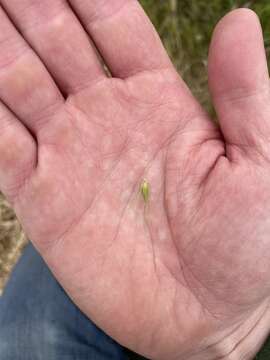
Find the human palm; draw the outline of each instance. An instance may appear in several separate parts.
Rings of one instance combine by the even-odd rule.
[[[270,222],[267,218],[270,209],[269,126],[269,81],[260,28],[253,13],[246,10],[235,11],[222,20],[215,32],[210,52],[209,71],[211,89],[222,130],[211,122],[192,96],[172,66],[153,29],[136,1],[93,2],[69,1],[111,71],[112,77],[106,75],[85,31],[69,6],[61,1],[44,1],[39,4],[31,1],[1,0],[0,3],[22,33],[21,37],[5,14],[1,12],[0,89],[1,106],[0,169],[0,187],[12,203],[25,230],[73,301],[98,325],[122,344],[152,359],[215,359],[219,356],[238,352],[249,333],[260,339],[247,356],[254,353],[267,333],[270,261],[266,257],[269,251]],[[148,200],[143,198],[140,189],[144,179],[148,184],[150,192]]]

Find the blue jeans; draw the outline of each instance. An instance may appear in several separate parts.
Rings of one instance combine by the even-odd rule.
[[[128,357],[124,349],[100,330],[75,306],[55,279],[32,245],[28,245],[13,273],[4,294],[0,299],[0,360],[127,360]]]

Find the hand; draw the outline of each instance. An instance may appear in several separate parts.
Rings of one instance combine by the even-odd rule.
[[[225,17],[216,28],[210,50],[209,67],[210,86],[221,130],[210,121],[175,71],[152,26],[137,2],[132,0],[88,1],[70,0],[71,7],[64,1],[0,0],[3,9],[0,13],[0,112],[0,187],[12,203],[25,230],[73,301],[106,332],[124,345],[152,359],[251,359],[269,331],[270,214],[270,109],[269,80],[260,26],[255,14],[248,10],[236,10]],[[91,38],[111,72],[112,77],[107,77],[91,42]],[[148,201],[144,200],[139,188],[145,178],[151,191]]]

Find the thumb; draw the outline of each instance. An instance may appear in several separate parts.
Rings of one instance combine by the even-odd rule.
[[[235,157],[242,153],[246,155],[258,153],[264,156],[270,156],[269,142],[270,136],[270,98],[269,77],[261,27],[258,17],[253,11],[246,9],[239,9],[231,12],[220,21],[214,32],[210,48],[209,59],[209,84],[214,104],[219,118],[220,124],[226,143],[226,151],[229,158]]]

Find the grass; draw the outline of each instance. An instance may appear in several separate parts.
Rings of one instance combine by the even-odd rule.
[[[202,104],[206,108],[212,112],[212,107],[207,84],[207,61],[209,44],[214,27],[220,18],[231,10],[240,7],[249,7],[256,11],[260,17],[264,31],[265,44],[268,55],[270,52],[270,4],[269,0],[244,1],[228,0],[214,0],[210,1],[204,0],[140,0],[152,21],[158,30],[163,42],[169,53],[171,58],[181,75],[190,87],[194,95]]]
[[[191,89],[196,98],[202,103],[202,105],[212,113],[213,111],[207,85],[207,56],[209,44],[214,26],[221,17],[229,11],[238,7],[248,7],[254,9],[260,17],[264,32],[265,46],[269,61],[270,49],[270,4],[269,0],[256,0],[251,1],[233,0],[141,0],[141,2],[159,32],[162,39],[175,65]],[[12,211],[2,196],[0,194],[0,292],[3,287],[13,266],[26,242],[26,239]],[[258,360],[266,360],[270,358],[270,340],[269,343],[261,352],[257,357]]]
[[[13,266],[17,260],[23,248],[26,243],[26,239],[16,218],[13,212],[4,198],[0,193],[0,295],[6,281],[8,277]]]

